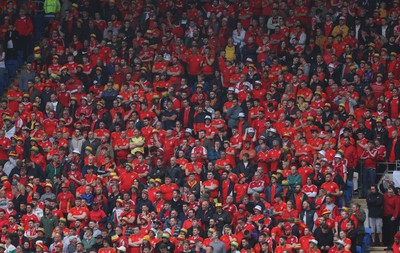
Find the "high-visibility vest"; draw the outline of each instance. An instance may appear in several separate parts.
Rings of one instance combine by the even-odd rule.
[[[44,11],[46,14],[51,13],[56,13],[60,11],[60,4],[59,0],[45,0],[44,5]]]

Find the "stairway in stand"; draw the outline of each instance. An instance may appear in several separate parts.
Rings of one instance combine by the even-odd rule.
[[[369,227],[368,220],[368,213],[366,201],[365,199],[353,198],[352,201],[353,202],[357,203],[361,205],[361,209],[365,211],[367,218],[364,224],[365,227]],[[379,253],[387,252],[384,250],[388,247],[384,246],[371,246],[371,247],[367,252],[375,253],[381,252]]]

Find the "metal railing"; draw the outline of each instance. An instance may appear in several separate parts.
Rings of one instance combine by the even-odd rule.
[[[400,160],[396,160],[395,162],[381,162],[377,164],[377,171],[378,189],[381,193],[384,193],[384,189],[385,189],[389,186],[389,181],[393,181],[393,172],[396,171],[400,171]]]
[[[381,162],[377,163],[377,167],[381,166],[385,166],[386,168],[386,170],[394,171],[396,170],[400,170],[400,160],[396,160],[395,162]]]

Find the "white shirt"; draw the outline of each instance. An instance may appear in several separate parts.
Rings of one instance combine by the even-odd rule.
[[[56,102],[49,102],[51,103],[53,107],[53,111],[57,111],[56,110],[58,103],[58,101],[54,101]]]
[[[356,25],[355,28],[355,36],[357,40],[359,36],[359,34],[358,36],[359,32],[359,31],[361,27],[361,25]]]
[[[4,172],[7,176],[10,175],[11,172],[13,168],[14,168],[18,165],[16,164],[17,160],[11,157],[9,157],[9,159],[4,165],[3,172],[4,170]]]
[[[245,41],[244,43],[246,31],[242,28],[239,32],[236,28],[233,32],[232,37],[234,41],[234,45],[241,47],[243,47],[245,43]]]
[[[43,215],[43,210],[41,208],[37,207],[35,208],[34,208],[32,213],[36,215],[37,216],[39,220],[43,217],[44,213]]]
[[[6,253],[10,253],[11,252],[16,251],[16,247],[14,245],[10,244],[11,245],[6,246],[8,245],[5,245],[6,250],[5,251]]]
[[[3,52],[0,57],[0,68],[4,68],[5,69],[6,68],[5,63],[5,52]]]
[[[388,28],[387,24],[386,26],[382,26],[381,28],[381,32],[382,36],[386,37],[386,31]]]
[[[15,126],[14,126],[7,131],[4,125],[3,129],[5,132],[5,137],[9,139],[11,139],[15,134],[16,130]]]

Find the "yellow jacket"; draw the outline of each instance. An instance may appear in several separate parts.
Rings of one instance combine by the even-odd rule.
[[[331,33],[332,36],[335,37],[339,35],[340,34],[341,34],[343,38],[347,37],[349,32],[349,29],[347,25],[343,25],[343,26],[338,25],[334,27]]]

